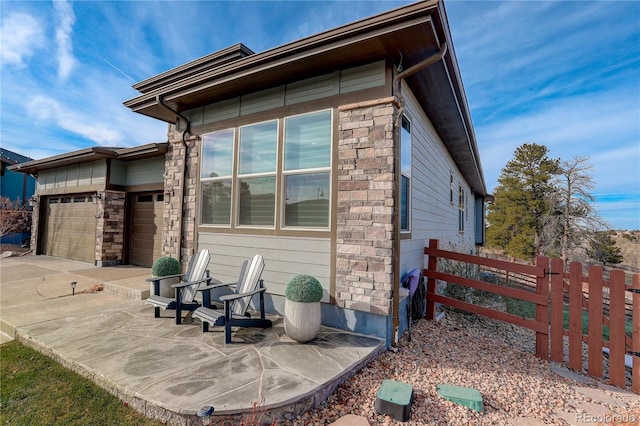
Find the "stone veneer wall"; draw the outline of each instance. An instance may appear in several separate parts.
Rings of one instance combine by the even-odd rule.
[[[119,265],[123,263],[124,247],[125,207],[126,193],[121,191],[105,190],[102,194],[102,198],[98,205],[98,213],[101,213],[97,221],[96,238],[96,264],[99,266]]]
[[[397,100],[392,97],[361,103],[341,106],[339,110],[338,175],[336,274],[336,304],[340,307],[382,315],[388,315],[392,312],[394,219],[395,189],[394,159],[395,121],[398,111]]]
[[[198,173],[198,162],[200,138],[195,136],[186,138],[186,162],[185,158],[185,147],[182,141],[182,134],[176,130],[174,125],[170,125],[168,134],[169,148],[166,155],[164,185],[166,206],[164,210],[163,223],[163,255],[179,256],[184,269],[195,250],[195,230],[197,217],[196,204]],[[185,191],[183,192],[184,169],[186,164],[187,170]],[[178,247],[180,240],[181,220],[182,222],[182,236],[181,247]],[[183,203],[182,210],[179,203]]]
[[[38,247],[38,236],[40,229],[39,216],[41,203],[44,198],[42,196],[38,196],[38,202],[36,202],[32,209],[31,234],[30,240],[31,254],[36,255],[40,247]]]

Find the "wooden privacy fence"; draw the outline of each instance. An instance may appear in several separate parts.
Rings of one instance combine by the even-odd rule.
[[[640,394],[640,274],[633,275],[631,287],[626,285],[624,271],[611,271],[609,280],[604,280],[603,267],[590,266],[587,277],[583,275],[582,264],[575,262],[570,263],[569,272],[564,272],[563,260],[537,257],[535,265],[526,265],[438,249],[438,240],[430,240],[424,252],[429,258],[423,274],[427,280],[426,308],[426,319],[435,319],[437,303],[445,305],[531,329],[536,333],[536,355],[542,359],[563,362],[567,361],[570,368],[579,371],[583,371],[583,342],[587,345],[587,373],[595,377],[603,378],[603,347],[608,351],[609,371],[609,382],[615,386],[624,387],[626,371],[625,360],[633,360],[632,377],[632,390]],[[527,318],[456,299],[438,293],[436,284],[438,280],[528,302],[535,304],[535,318]],[[446,259],[504,271],[508,274],[528,275],[536,283],[535,292],[494,284],[444,272],[438,270],[438,259]],[[630,293],[632,306],[630,315],[625,315],[625,293]],[[603,301],[603,293],[608,293],[609,305],[606,316]],[[603,326],[609,329],[609,340],[603,339]],[[631,325],[631,333],[625,332],[625,325],[629,321]],[[587,334],[582,333],[585,320],[587,324]],[[564,324],[568,317],[568,329]]]

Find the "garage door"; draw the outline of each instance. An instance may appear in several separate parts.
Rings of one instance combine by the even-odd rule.
[[[43,244],[44,248],[43,253],[47,255],[95,263],[96,231],[97,224],[96,211],[96,206],[92,201],[91,195],[84,195],[49,197],[46,201],[45,231]]]
[[[146,194],[137,194],[133,196],[132,209],[132,227],[130,249],[130,263],[139,266],[151,267],[155,259],[161,256],[162,248],[162,232],[164,201],[164,193],[148,193]]]

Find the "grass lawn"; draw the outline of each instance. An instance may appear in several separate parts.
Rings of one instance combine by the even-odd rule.
[[[126,405],[120,400],[89,380],[63,367],[58,363],[34,350],[15,341],[0,345],[0,423],[15,425],[161,425],[161,423],[148,419]]]

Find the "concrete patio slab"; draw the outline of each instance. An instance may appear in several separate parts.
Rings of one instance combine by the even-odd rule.
[[[232,344],[225,345],[223,328],[215,327],[203,334],[198,320],[176,325],[171,311],[153,319],[153,308],[141,300],[129,299],[120,294],[104,292],[70,295],[68,281],[71,277],[87,286],[99,283],[127,288],[127,282],[139,286],[150,274],[149,269],[120,267],[94,268],[87,264],[73,265],[62,261],[60,270],[55,270],[56,263],[43,256],[30,256],[27,260],[12,258],[0,260],[0,298],[3,302],[0,317],[2,328],[23,342],[54,358],[67,367],[91,379],[149,417],[175,424],[196,424],[195,413],[204,405],[214,405],[216,416],[233,420],[252,412],[256,403],[265,414],[264,419],[292,418],[325,400],[338,385],[384,350],[384,342],[379,339],[323,327],[317,339],[307,344],[296,343],[285,335],[282,318],[271,316],[274,326],[269,329],[238,329],[234,331]],[[32,275],[26,278],[15,271],[20,267],[32,270]]]

